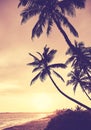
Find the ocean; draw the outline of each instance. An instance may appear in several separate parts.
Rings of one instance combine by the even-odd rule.
[[[0,130],[2,130],[9,127],[22,124],[28,122],[35,120],[40,119],[47,116],[48,115],[50,114],[48,113],[0,113]]]

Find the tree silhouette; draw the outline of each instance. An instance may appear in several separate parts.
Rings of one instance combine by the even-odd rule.
[[[66,54],[70,54],[72,56],[69,58],[68,59],[66,62],[66,64],[72,63],[72,68],[79,71],[80,72],[82,72],[87,75],[90,80],[91,80],[91,74],[90,76],[91,70],[91,47],[85,47],[83,42],[77,43],[75,40],[75,44],[74,49],[73,51],[70,47],[68,50],[66,53]]]
[[[33,66],[35,67],[32,72],[39,71],[39,73],[32,79],[31,84],[39,78],[42,80],[40,81],[44,81],[46,77],[46,75],[48,75],[54,85],[59,92],[64,96],[70,100],[83,107],[89,110],[91,110],[91,108],[90,108],[87,106],[72,98],[67,95],[62,91],[61,90],[57,85],[53,79],[51,75],[51,71],[55,74],[56,74],[57,77],[61,78],[62,81],[64,81],[64,80],[61,75],[54,70],[52,69],[55,68],[59,68],[57,67],[62,68],[66,68],[66,65],[61,63],[53,64],[49,64],[53,59],[56,52],[56,50],[53,50],[49,51],[49,49],[46,45],[44,48],[44,52],[42,54],[38,52],[36,52],[40,55],[40,59],[30,53],[28,54],[34,58],[34,61],[30,63],[28,63],[28,65]]]
[[[67,81],[67,85],[68,85],[72,84],[73,86],[73,88],[74,92],[75,92],[78,85],[82,88],[83,92],[85,92],[86,96],[91,100],[91,99],[87,93],[86,91],[87,89],[90,94],[91,92],[91,81],[87,79],[89,78],[82,73],[79,73],[79,71],[73,71],[75,72],[71,71],[72,72],[67,75],[71,77],[71,79]]]
[[[62,34],[66,41],[69,47],[69,48],[66,54],[70,54],[71,56],[66,62],[66,64],[72,62],[72,67],[74,71],[72,73],[76,74],[76,71],[80,80],[77,79],[77,81],[81,86],[87,96],[89,96],[88,95],[85,90],[87,89],[90,93],[91,71],[91,48],[89,47],[84,47],[84,44],[82,43],[77,44],[75,41],[75,45],[72,44],[66,33],[63,28],[64,26],[68,27],[70,31],[74,36],[78,37],[78,33],[71,23],[69,21],[66,16],[67,15],[71,16],[75,16],[76,12],[76,8],[79,9],[84,8],[85,6],[85,0],[20,0],[18,7],[23,6],[24,6],[24,9],[21,14],[22,18],[21,24],[22,23],[24,23],[32,17],[36,15],[38,15],[39,16],[37,21],[35,25],[32,30],[32,38],[36,37],[34,36],[41,37],[39,36],[43,33],[43,29],[46,25],[47,31],[46,30],[47,35],[49,35],[53,25],[55,23],[57,27]],[[39,53],[41,60],[39,59],[35,56],[30,53],[30,55],[34,58],[34,62],[28,64],[35,66],[33,72],[40,70],[40,72],[32,79],[31,84],[39,78],[43,81],[47,75],[49,76],[52,82],[59,92],[66,97],[76,103],[90,110],[91,110],[89,107],[83,104],[76,100],[71,98],[61,91],[54,81],[51,75],[51,71],[57,75],[60,79],[64,81],[64,80],[61,75],[59,75],[55,70],[54,72],[53,68],[62,67],[63,64],[57,64],[49,65],[49,64],[51,61],[51,57],[47,55],[49,54],[49,48],[45,47],[44,50],[43,54]],[[52,55],[50,50],[50,54],[52,57],[53,60],[54,54],[57,52],[54,50],[52,50],[52,54],[53,53]],[[83,84],[83,76],[85,81],[84,86]],[[71,80],[67,82],[70,82],[67,84],[70,84],[72,79]],[[78,84],[75,84],[74,88],[76,88],[76,85]],[[73,81],[76,82],[76,79]],[[89,84],[88,82],[89,80]]]
[[[88,111],[84,111],[79,109],[77,110],[73,110],[75,111],[68,109],[66,110],[64,110],[63,113],[61,112],[50,120],[47,126],[44,130],[90,130],[91,128],[91,113]]]
[[[77,70],[77,74],[79,71],[78,78],[81,72],[82,74],[87,76],[88,80],[90,80],[91,83],[91,47],[85,47],[83,42],[81,42],[77,44],[77,42],[75,42],[74,50],[73,51],[70,47],[68,50],[66,53],[66,54],[70,54],[71,55],[66,62],[67,66],[70,62],[71,63],[71,67],[73,68],[76,73]]]
[[[53,59],[55,54],[57,51],[53,49],[50,51],[49,52],[49,48],[46,46],[45,45],[43,54],[39,53],[40,52],[36,52],[39,54],[40,58],[40,59],[30,53],[28,54],[34,58],[34,62],[28,63],[28,65],[31,65],[35,67],[32,72],[39,71],[39,73],[32,79],[31,84],[39,78],[40,78],[41,81],[44,81],[47,75],[51,75],[51,70],[57,77],[61,78],[61,79],[64,83],[64,80],[61,75],[54,70],[52,69],[55,68],[66,68],[66,65],[61,63],[53,64],[49,64]]]
[[[57,0],[20,0],[20,2],[18,6],[18,7],[23,6],[25,7],[21,14],[22,18],[21,24],[22,23],[23,23],[30,19],[32,17],[36,15],[39,15],[38,21],[36,23],[32,31],[32,38],[36,35],[38,37],[42,34],[43,30],[43,29],[47,23],[47,34],[49,34],[51,30],[54,23],[55,23],[57,27],[60,31],[64,37],[66,41],[69,46],[70,47],[72,48],[73,46],[67,35],[62,27],[63,25],[69,28],[70,32],[73,33],[74,36],[78,37],[78,34],[76,30],[68,20],[66,16],[64,15],[75,16],[76,12],[75,10],[76,8],[80,8],[80,9],[85,7],[85,0],[61,0],[63,1]]]
[[[73,71],[70,71],[72,72],[67,75],[71,77],[71,78],[72,79],[68,80],[67,85],[73,84],[73,87],[74,93],[76,89],[79,84],[80,86],[87,96],[90,100],[91,100],[91,99],[87,93],[86,90],[88,90],[88,93],[91,93],[91,47],[85,47],[83,42],[77,43],[75,40],[75,48],[73,51],[70,47],[67,51],[66,54],[70,54],[71,55],[66,62],[67,66],[70,62],[71,64],[71,68],[72,66]]]

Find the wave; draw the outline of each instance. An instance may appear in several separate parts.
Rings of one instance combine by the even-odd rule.
[[[2,130],[8,127],[11,127],[16,125],[20,125],[28,122],[42,118],[47,116],[49,114],[47,113],[0,113],[0,130]]]

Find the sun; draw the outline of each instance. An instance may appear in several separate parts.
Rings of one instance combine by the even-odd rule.
[[[52,107],[52,103],[53,101],[50,95],[51,94],[43,93],[36,93],[38,94],[34,94],[32,98],[32,101],[34,109],[36,109],[37,112],[50,112]]]

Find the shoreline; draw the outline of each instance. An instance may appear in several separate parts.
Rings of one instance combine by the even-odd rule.
[[[51,114],[50,116],[39,119],[38,120],[30,121],[26,123],[19,125],[17,125],[3,129],[4,130],[44,130],[46,127],[48,123],[51,119],[53,117]]]

